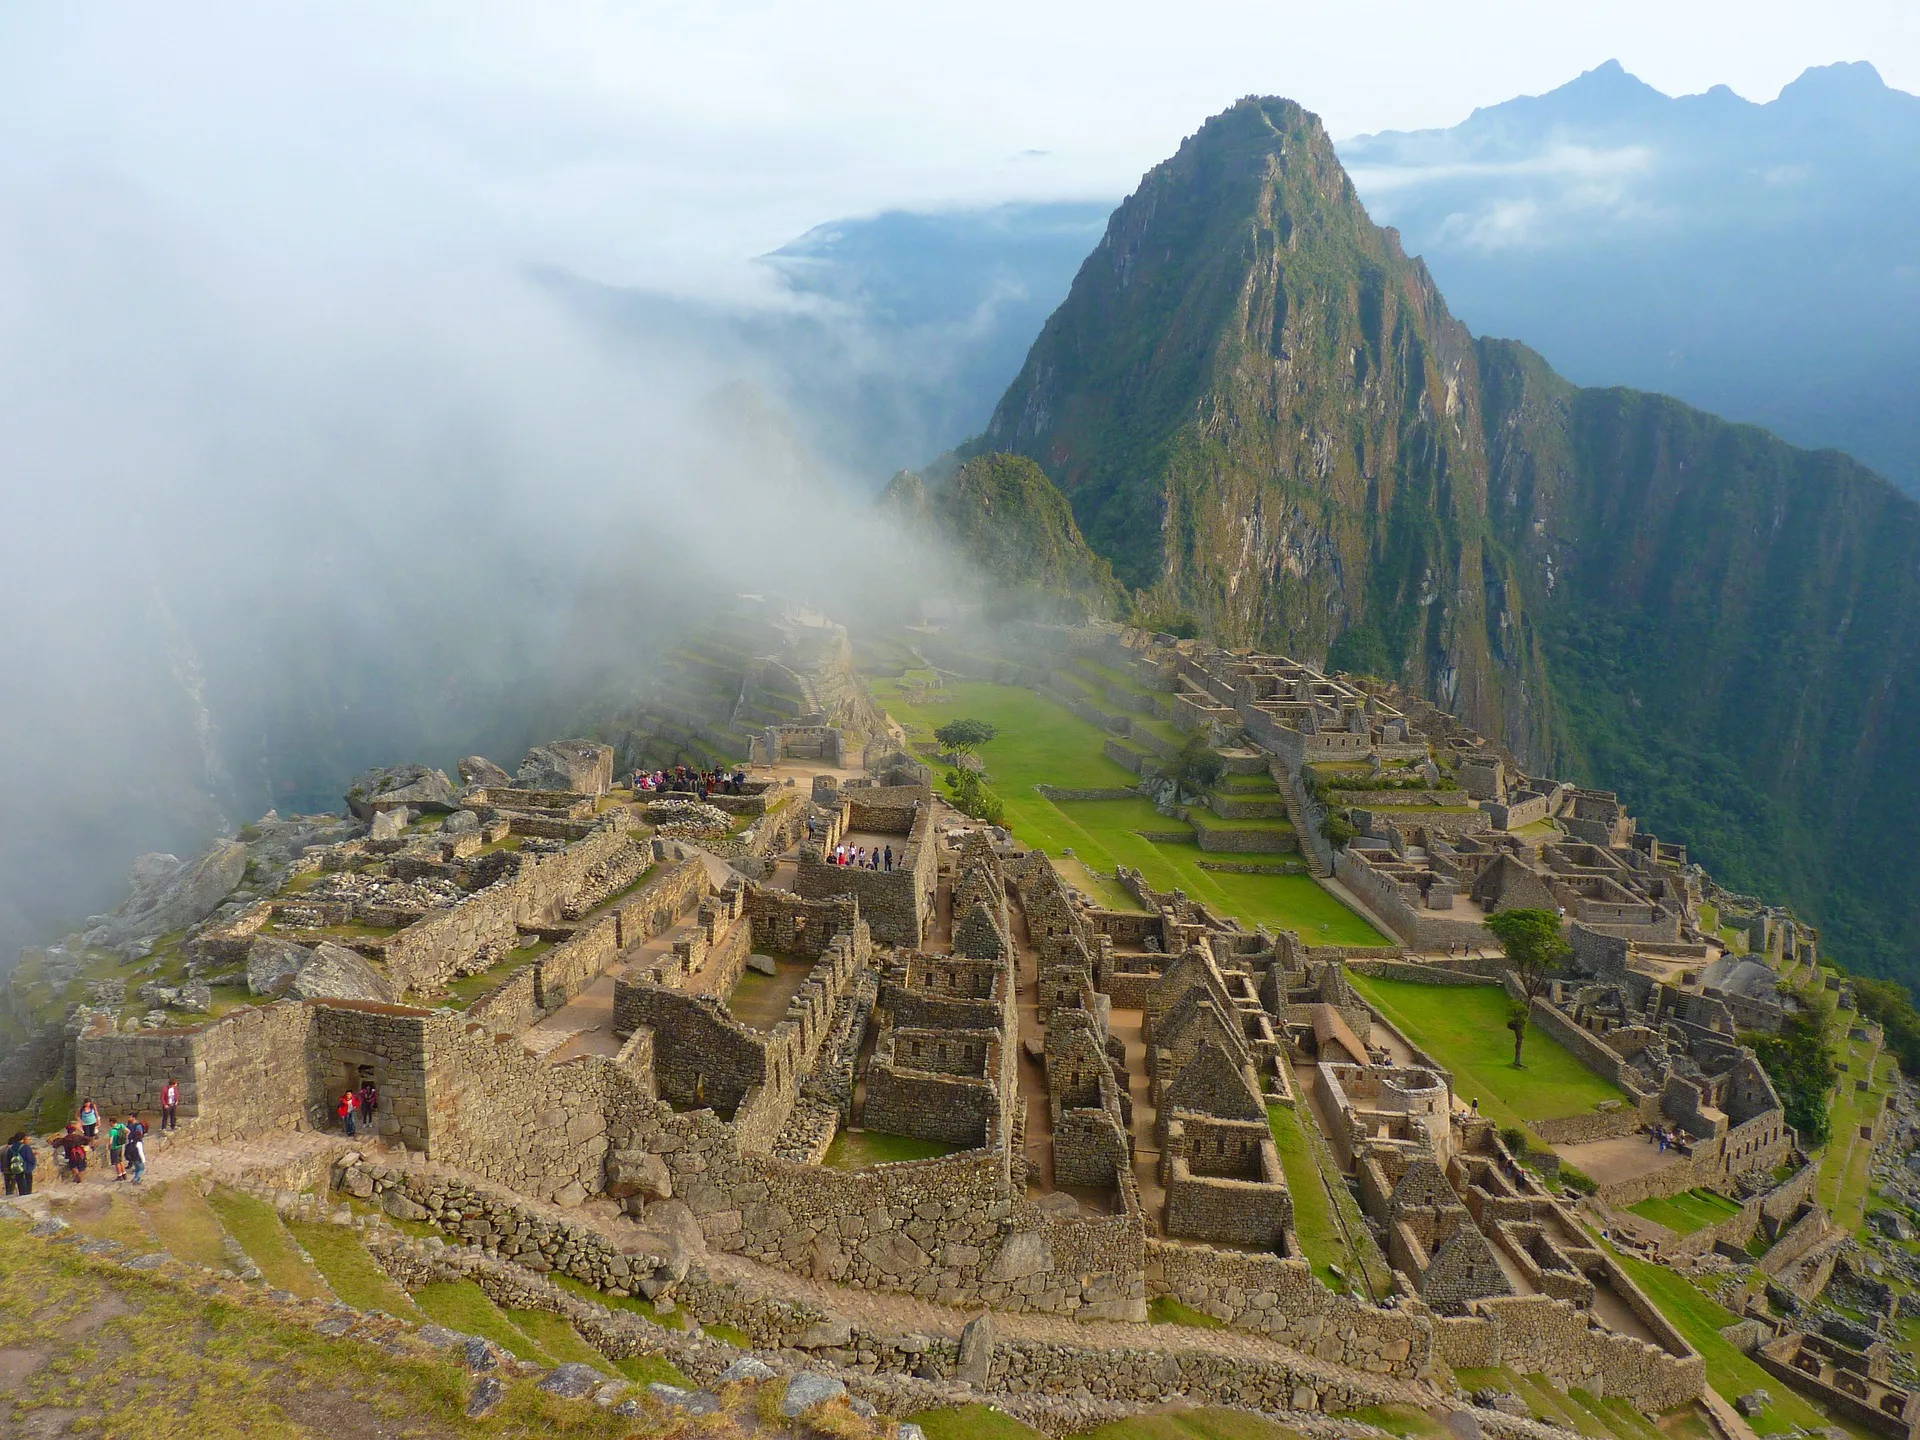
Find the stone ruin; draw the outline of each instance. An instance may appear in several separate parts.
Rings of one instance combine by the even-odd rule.
[[[1657,1408],[1699,1392],[1700,1360],[1652,1315],[1632,1335],[1592,1319],[1645,1301],[1580,1245],[1550,1196],[1514,1176],[1490,1126],[1454,1120],[1445,1076],[1384,1054],[1337,951],[1239,927],[1183,894],[1122,874],[1139,912],[1108,912],[1071,891],[1051,864],[943,807],[915,767],[882,746],[878,774],[847,779],[836,743],[787,721],[759,737],[801,783],[760,788],[723,813],[754,836],[670,833],[680,816],[613,786],[613,750],[581,741],[539,746],[515,772],[467,756],[455,782],[412,766],[355,782],[356,831],[303,851],[278,886],[216,916],[191,939],[196,962],[244,979],[258,1001],[206,1023],[138,1031],[91,1024],[76,1040],[74,1081],[111,1108],[145,1106],[168,1075],[183,1080],[183,1132],[225,1142],[330,1124],[330,1099],[347,1083],[378,1082],[385,1138],[505,1191],[566,1208],[606,1201],[643,1226],[682,1213],[706,1247],[813,1280],[967,1306],[1134,1322],[1163,1294],[1357,1372],[1414,1380],[1437,1358],[1568,1376]],[[1406,718],[1374,697],[1261,661],[1147,646],[1195,723],[1225,726],[1249,706],[1305,754],[1408,759],[1416,746]],[[1335,1293],[1314,1277],[1295,1236],[1295,1196],[1273,1132],[1275,1107],[1314,1107],[1398,1277],[1395,1296]],[[833,864],[844,844],[894,852],[892,869]]]

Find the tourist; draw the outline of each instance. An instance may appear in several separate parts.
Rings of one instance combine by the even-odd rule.
[[[33,1177],[38,1160],[27,1134],[23,1131],[13,1136],[4,1154],[5,1195],[31,1196],[33,1192]]]
[[[89,1098],[83,1102],[79,1112],[79,1124],[84,1135],[90,1144],[96,1137],[100,1117],[98,1109],[93,1099]]]
[[[357,1134],[356,1119],[359,1103],[358,1094],[350,1088],[344,1092],[337,1105],[337,1113],[341,1120],[345,1135],[349,1138],[355,1138]]]
[[[379,1104],[379,1092],[373,1079],[369,1078],[363,1082],[359,1092],[361,1119],[370,1134],[374,1132],[375,1117]]]
[[[1474,1117],[1479,1116],[1479,1105],[1477,1096],[1472,1098],[1470,1106],[1470,1114]]]
[[[161,1099],[161,1128],[163,1132],[177,1129],[177,1115],[180,1093],[179,1081],[171,1076],[163,1088]]]
[[[83,1183],[88,1163],[89,1149],[88,1139],[75,1124],[70,1123],[57,1143],[66,1160],[68,1177],[73,1184]]]
[[[147,1126],[140,1119],[137,1112],[132,1112],[127,1117],[126,1124],[128,1132],[128,1144],[132,1143],[134,1139],[144,1140],[149,1131]]]
[[[885,848],[884,854],[885,866],[886,871],[890,872],[894,869],[893,862],[894,858],[890,843]]]
[[[125,1158],[130,1171],[131,1181],[135,1184],[142,1183],[146,1167],[146,1154],[144,1146],[144,1126],[130,1132],[125,1148]]]
[[[115,1181],[122,1181],[126,1180],[126,1168],[124,1154],[127,1131],[124,1122],[114,1122],[109,1128],[107,1135],[110,1162],[113,1166]]]

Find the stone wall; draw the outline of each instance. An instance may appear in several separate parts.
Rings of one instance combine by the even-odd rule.
[[[897,857],[894,871],[878,871],[828,864],[816,854],[803,849],[794,889],[801,897],[818,900],[850,895],[855,897],[876,941],[886,944],[914,946],[920,945],[931,908],[938,863],[937,840],[932,831],[932,806],[923,806],[914,817],[904,856]]]
[[[1263,1334],[1321,1360],[1370,1373],[1414,1379],[1430,1374],[1434,1342],[1433,1319],[1402,1308],[1379,1308],[1333,1292],[1316,1280],[1306,1259],[1254,1254],[1152,1239],[1146,1246],[1147,1293],[1170,1296],[1234,1327]]]
[[[620,811],[621,822],[602,822],[559,855],[522,854],[514,872],[477,891],[449,909],[435,911],[390,937],[381,948],[388,976],[398,993],[436,995],[450,977],[484,968],[491,955],[504,954],[516,944],[519,930],[540,928],[571,913],[576,917],[632,882],[646,868],[648,852],[625,828],[626,812]]]
[[[1496,1297],[1471,1301],[1466,1317],[1435,1317],[1437,1351],[1455,1368],[1507,1366],[1524,1374],[1543,1374],[1562,1388],[1582,1388],[1598,1396],[1623,1396],[1648,1414],[1668,1410],[1700,1397],[1705,1385],[1705,1362],[1624,1277],[1610,1287],[1662,1343],[1655,1345],[1591,1325],[1589,1311],[1544,1295]]]
[[[1645,1122],[1641,1110],[1634,1105],[1620,1104],[1609,1110],[1597,1110],[1575,1115],[1530,1121],[1527,1126],[1540,1140],[1550,1145],[1574,1145],[1628,1136],[1637,1132]]]
[[[910,835],[916,813],[921,807],[930,805],[931,789],[923,786],[869,786],[855,783],[843,788],[842,795],[849,808],[848,829],[883,834]]]
[[[528,1054],[514,1037],[497,1035],[456,1015],[434,1015],[425,1027],[429,1158],[443,1161],[528,1194],[569,1206],[601,1191],[610,1134],[631,1131],[638,1113],[650,1110],[655,1103],[638,1076],[602,1056],[587,1056],[555,1066]]]
[[[1360,959],[1349,961],[1348,968],[1353,972],[1371,977],[1391,979],[1433,985],[1476,986],[1497,985],[1501,983],[1499,976],[1478,973],[1454,967],[1395,960]],[[1493,962],[1503,969],[1505,962]]]
[[[734,1353],[731,1348],[596,1305],[544,1279],[551,1271],[619,1295],[628,1294],[659,1257],[623,1254],[595,1231],[530,1211],[510,1196],[471,1181],[360,1165],[343,1173],[342,1189],[384,1203],[390,1193],[460,1244],[440,1247],[383,1233],[369,1239],[387,1273],[411,1290],[436,1281],[471,1280],[497,1305],[553,1311],[566,1316],[595,1347],[612,1358],[663,1353],[696,1380],[710,1384]],[[1179,1326],[1138,1326],[1138,1343],[1118,1344],[1108,1335],[1081,1344],[987,1337],[980,1394],[1011,1395],[1079,1393],[1149,1405],[1174,1392],[1191,1403],[1278,1409],[1348,1410],[1367,1404],[1420,1402],[1402,1363],[1365,1355],[1366,1338],[1321,1347],[1365,1358],[1350,1363],[1304,1351],[1227,1355]],[[762,1351],[804,1349],[826,1362],[852,1367],[843,1375],[850,1387],[894,1413],[910,1413],[952,1399],[922,1382],[889,1379],[908,1373],[946,1382],[957,1374],[958,1336],[901,1333],[832,1314],[811,1302],[772,1295],[715,1274],[696,1260],[672,1289],[677,1305],[705,1323],[734,1326]],[[1355,1305],[1354,1321],[1365,1332],[1376,1313]],[[893,1392],[903,1385],[914,1398],[902,1402]]]
[[[337,1124],[333,1106],[346,1087],[371,1078],[379,1088],[380,1103],[373,1119],[377,1134],[399,1137],[409,1148],[424,1149],[428,1142],[427,1026],[433,1017],[427,1011],[357,1002],[329,1001],[312,1003],[307,1055],[309,1113],[319,1129]]]
[[[312,1021],[310,1007],[294,1001],[263,1007],[245,1007],[199,1029],[82,1033],[76,1040],[76,1096],[93,1098],[105,1112],[158,1111],[161,1090],[169,1078],[177,1077],[181,1086],[181,1130],[216,1143],[301,1126],[309,1121],[308,1043]]]
[[[1478,921],[1446,910],[1434,911],[1420,907],[1418,890],[1399,884],[1344,848],[1334,852],[1333,865],[1336,876],[1388,925],[1397,938],[1408,946],[1421,949],[1439,949],[1451,944],[1498,945],[1498,940]]]

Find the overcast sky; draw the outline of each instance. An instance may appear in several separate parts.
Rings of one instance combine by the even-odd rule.
[[[606,279],[712,289],[741,283],[741,262],[824,220],[891,206],[934,206],[1022,197],[1119,196],[1207,115],[1249,92],[1284,93],[1321,112],[1334,134],[1454,124],[1477,106],[1548,89],[1611,57],[1669,94],[1723,84],[1763,101],[1810,64],[1868,59],[1897,87],[1920,91],[1920,7],[1911,0],[1619,0],[1578,6],[1537,0],[1104,4],[977,0],[966,5],[705,3],[284,3],[88,5],[10,0],[0,11],[0,183],[57,167],[133,184],[161,212],[243,249],[296,254],[321,241],[333,263],[470,253],[554,261]]]

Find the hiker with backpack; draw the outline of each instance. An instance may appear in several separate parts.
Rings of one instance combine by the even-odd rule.
[[[127,1173],[124,1153],[127,1134],[127,1128],[124,1122],[115,1122],[109,1127],[107,1138],[109,1157],[114,1169],[114,1177],[116,1181],[124,1181],[127,1177]]]
[[[83,1184],[88,1164],[89,1150],[88,1139],[75,1123],[70,1122],[64,1134],[56,1140],[55,1147],[65,1156],[68,1177],[71,1183]]]
[[[9,1196],[17,1195],[25,1197],[33,1194],[33,1180],[37,1158],[26,1132],[18,1132],[10,1141],[4,1156],[5,1193]]]

